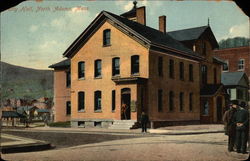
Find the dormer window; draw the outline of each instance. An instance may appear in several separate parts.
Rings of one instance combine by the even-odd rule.
[[[111,44],[111,33],[110,29],[107,29],[103,31],[103,46],[110,46]]]

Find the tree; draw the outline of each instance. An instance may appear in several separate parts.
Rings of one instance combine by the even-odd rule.
[[[249,46],[250,40],[249,38],[241,37],[235,37],[233,38],[227,38],[226,40],[222,39],[223,40],[219,41],[219,47],[220,49],[229,48],[238,47],[245,46]]]

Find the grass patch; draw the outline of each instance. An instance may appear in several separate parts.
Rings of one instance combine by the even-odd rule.
[[[49,123],[48,126],[53,127],[71,127],[70,122],[71,121],[66,121],[68,122],[57,122]]]

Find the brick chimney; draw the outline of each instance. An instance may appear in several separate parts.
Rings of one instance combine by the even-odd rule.
[[[164,15],[162,16],[160,16],[159,19],[159,31],[164,32],[162,33],[166,33],[166,16]]]
[[[137,8],[136,9],[136,18],[137,20],[136,21],[141,24],[144,25],[146,25],[146,13],[145,6]]]

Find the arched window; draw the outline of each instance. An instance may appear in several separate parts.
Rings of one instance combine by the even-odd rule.
[[[84,78],[85,76],[85,62],[79,62],[78,65],[78,78]]]
[[[95,71],[94,76],[97,77],[101,77],[102,75],[102,71],[101,73],[102,69],[102,64],[101,60],[97,59],[99,60],[95,60]]]
[[[106,46],[111,45],[111,33],[110,29],[107,29],[103,31],[103,46]]]
[[[112,61],[112,76],[115,76],[120,75],[120,58],[116,57],[117,58],[113,58]]]
[[[78,111],[83,111],[85,108],[85,93],[81,91],[82,92],[78,92]]]
[[[131,56],[131,73],[132,75],[139,74],[139,55],[133,55],[135,56]]]
[[[102,100],[101,102],[102,98],[101,95],[101,91],[95,91],[94,94],[94,110],[96,111],[101,110],[102,106],[101,104]]]

